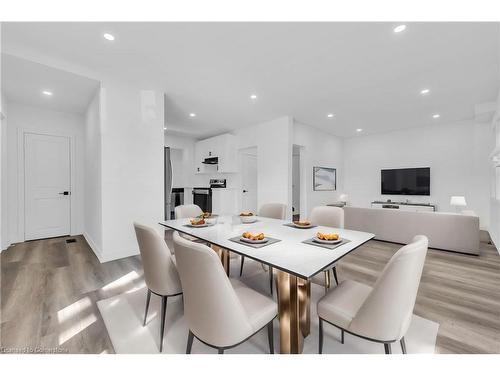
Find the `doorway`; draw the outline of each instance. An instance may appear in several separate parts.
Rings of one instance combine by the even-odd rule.
[[[258,198],[257,193],[258,179],[257,156],[257,146],[240,150],[241,172],[241,184],[242,188],[241,193],[241,211],[257,213],[257,202]]]
[[[24,165],[25,225],[25,240],[30,240],[69,235],[71,230],[71,143],[69,137],[60,136],[25,133],[24,138]]]
[[[300,203],[301,197],[300,160],[300,146],[296,145],[293,145],[292,152],[292,216],[294,221],[300,219]]]

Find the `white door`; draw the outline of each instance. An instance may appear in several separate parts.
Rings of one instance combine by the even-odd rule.
[[[244,152],[241,154],[242,174],[242,211],[249,211],[255,213],[257,212],[257,156],[249,153]]]
[[[71,210],[70,203],[71,186],[70,169],[70,139],[66,137],[32,134],[25,134],[25,240],[53,237],[70,234],[70,214]]]

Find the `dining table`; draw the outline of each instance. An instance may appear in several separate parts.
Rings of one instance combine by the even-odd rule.
[[[270,267],[271,272],[276,271],[278,312],[280,337],[280,353],[302,353],[304,338],[310,334],[310,307],[311,281],[314,276],[330,268],[342,258],[373,238],[375,234],[347,229],[318,226],[307,228],[295,227],[290,220],[283,220],[261,217],[256,217],[254,223],[243,223],[238,215],[223,215],[213,218],[209,226],[197,227],[190,226],[190,219],[181,219],[161,221],[160,225],[188,235],[209,244],[220,255],[223,266],[229,277],[230,261],[230,253],[235,253],[254,260]],[[312,241],[318,232],[325,233],[336,233],[343,241],[341,245],[332,249]],[[268,245],[260,247],[250,246],[239,239],[244,232],[249,232],[254,234],[263,233],[267,239],[272,239]]]

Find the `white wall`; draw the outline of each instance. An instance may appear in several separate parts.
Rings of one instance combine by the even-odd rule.
[[[300,166],[300,152],[301,151],[297,150],[297,154],[295,154],[295,145],[294,147],[292,161],[292,203],[293,207],[292,211],[293,215],[300,214],[300,192],[301,188],[300,177],[301,173]]]
[[[0,93],[1,97],[0,102],[0,117],[2,117],[0,121],[0,251],[6,249],[10,244],[8,237],[8,223],[7,200],[7,131],[8,111],[4,95]]]
[[[87,241],[97,254],[102,255],[102,184],[101,175],[102,171],[101,166],[102,161],[101,152],[101,108],[100,103],[101,97],[99,88],[87,109],[85,116],[85,146],[84,199],[85,203],[84,214],[84,235]]]
[[[300,146],[301,178],[301,193],[300,208],[301,216],[305,218],[309,216],[312,209],[317,206],[324,205],[337,201],[339,196],[343,190],[343,181],[344,177],[343,164],[343,141],[339,138],[313,127],[302,124],[295,121],[293,128],[293,144]],[[337,191],[313,191],[313,166],[336,168],[337,178]]]
[[[257,155],[258,183],[257,189],[258,193],[257,203],[259,207],[266,203],[283,203],[288,205],[288,216],[291,217],[292,194],[292,148],[293,126],[293,119],[289,117],[283,117],[274,120],[237,130],[233,132],[238,138],[238,149],[257,146]]]
[[[489,228],[489,154],[492,148],[491,126],[487,124],[475,124],[471,121],[447,125],[441,124],[367,136],[363,136],[347,139],[344,144],[345,165],[345,192],[349,194],[350,205],[368,208],[372,200],[403,200],[407,198],[415,202],[429,202],[437,204],[439,211],[456,211],[449,204],[451,195],[462,195],[466,197],[468,208],[480,216],[480,226],[484,229]],[[431,196],[392,196],[380,194],[380,170],[386,168],[425,167],[431,167]]]
[[[71,234],[81,234],[83,230],[83,184],[84,162],[84,117],[79,115],[53,111],[33,107],[10,101],[8,103],[9,114],[7,132],[8,143],[7,148],[7,186],[8,236],[7,241],[11,243],[24,241],[24,202],[23,181],[22,177],[24,172],[22,163],[23,155],[22,150],[23,140],[22,136],[23,132],[32,132],[42,134],[62,135],[72,137],[72,155],[74,159],[71,166],[75,168],[72,184],[71,207]]]
[[[133,228],[134,221],[154,226],[162,219],[164,210],[163,175],[163,93],[157,92],[127,85],[120,81],[107,79],[102,82],[101,99],[101,119],[102,203],[102,248],[100,256],[102,262],[137,254],[139,251]]]
[[[500,167],[495,167],[493,163],[489,163],[491,167],[490,172],[491,191],[490,198],[490,226],[489,230],[490,236],[498,251],[500,252]],[[492,134],[495,140],[495,149],[500,149],[500,91],[497,100],[497,109],[493,123]]]

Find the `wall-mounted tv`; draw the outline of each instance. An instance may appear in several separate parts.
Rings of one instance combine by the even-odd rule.
[[[381,170],[381,194],[386,195],[430,195],[430,167],[425,167],[423,168],[388,169]]]

